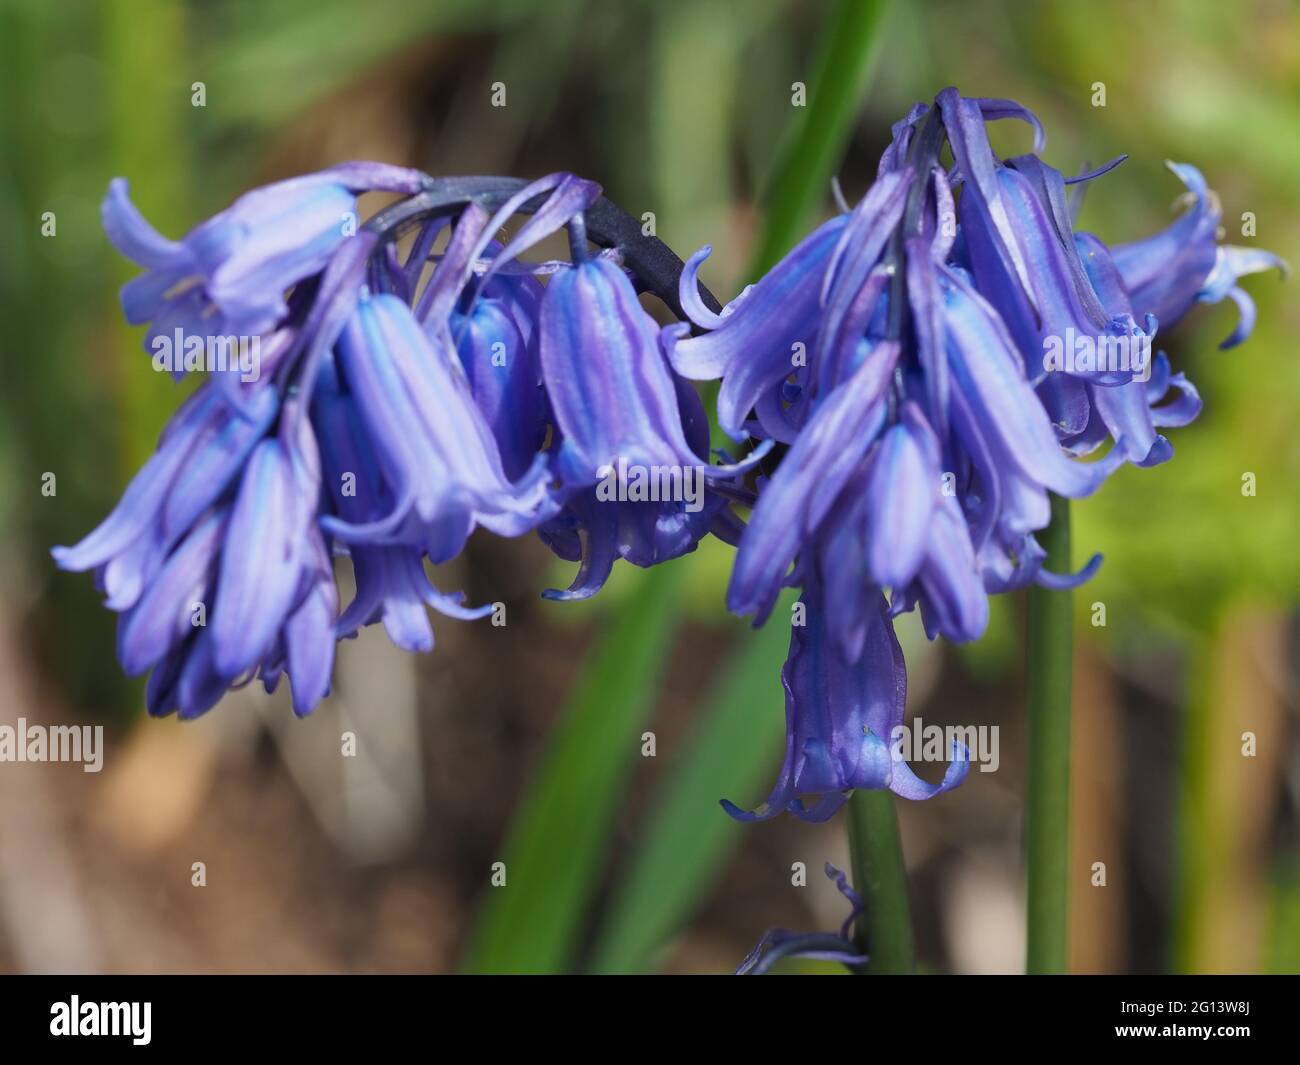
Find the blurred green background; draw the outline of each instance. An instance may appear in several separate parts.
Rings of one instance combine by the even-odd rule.
[[[1047,161],[1066,171],[1128,152],[1128,163],[1090,187],[1079,224],[1114,243],[1164,227],[1181,190],[1163,161],[1194,162],[1222,198],[1227,242],[1261,245],[1300,263],[1300,19],[1292,2],[859,2],[678,0],[612,3],[105,0],[101,3],[0,0],[0,273],[4,386],[0,393],[0,720],[101,721],[109,727],[105,770],[0,764],[0,965],[9,970],[328,971],[729,971],[768,925],[829,929],[844,916],[821,863],[848,864],[842,826],[732,825],[715,800],[756,801],[777,771],[783,723],[780,625],[755,634],[721,609],[731,553],[717,543],[648,574],[625,567],[595,602],[542,605],[537,592],[569,578],[538,543],[478,539],[446,575],[447,586],[509,604],[505,629],[434,621],[440,646],[421,660],[400,654],[372,631],[341,648],[335,695],[307,722],[295,722],[284,700],[240,691],[197,725],[143,720],[140,686],[123,680],[113,661],[113,625],[87,578],[55,572],[47,548],[77,540],[109,509],[181,397],[119,318],[115,290],[133,272],[101,235],[97,207],[111,176],[125,175],[143,212],[175,237],[253,185],[352,158],[376,158],[445,174],[582,172],[634,214],[654,212],[659,235],[682,254],[714,244],[704,279],[724,300],[831,208],[832,174],[854,201],[869,184],[892,121],[945,86],[1025,102],[1048,128]],[[1155,470],[1126,469],[1074,511],[1076,553],[1104,552],[1102,573],[1078,594],[1071,967],[1078,971],[1300,971],[1300,745],[1296,683],[1300,370],[1294,288],[1266,275],[1250,279],[1260,323],[1244,348],[1218,352],[1236,313],[1228,306],[1198,309],[1160,340],[1206,400],[1200,421],[1173,434],[1175,460]],[[999,600],[988,638],[972,648],[933,647],[905,623],[914,712],[933,722],[1000,726],[1002,765],[936,802],[901,809],[920,959],[930,971],[1015,971],[1022,963],[1023,607],[1016,597]],[[1028,151],[1028,131],[1001,123],[994,147]],[[342,733],[357,734],[358,758],[340,757]],[[795,82],[809,86],[808,107],[791,106]],[[1242,213],[1255,215],[1256,236],[1241,237]],[[506,107],[491,106],[493,83],[505,84]]]

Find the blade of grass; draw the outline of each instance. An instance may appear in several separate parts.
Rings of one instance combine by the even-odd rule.
[[[772,773],[780,754],[783,693],[778,674],[789,642],[789,630],[779,619],[789,615],[788,602],[778,606],[773,621],[759,631],[742,630],[724,671],[702,704],[709,709],[682,744],[684,752],[663,789],[633,861],[623,873],[594,952],[591,967],[599,972],[636,972],[650,968],[657,950],[686,922],[698,901],[707,894],[715,873],[739,845],[746,827],[726,816],[716,805],[723,796],[739,802],[753,796]]]
[[[686,569],[678,563],[642,573],[639,586],[619,609],[590,654],[534,780],[518,805],[519,812],[504,850],[506,885],[489,889],[463,968],[471,972],[549,973],[566,971],[572,961],[582,918],[601,879],[604,857],[633,759],[637,754],[678,618],[675,600]]]
[[[768,270],[790,249],[806,229],[815,204],[828,194],[830,179],[848,141],[851,128],[874,67],[874,61],[884,36],[881,32],[890,0],[836,0],[821,38],[805,107],[796,109],[796,120],[788,129],[765,203],[764,219],[751,264],[751,276],[756,277]]]

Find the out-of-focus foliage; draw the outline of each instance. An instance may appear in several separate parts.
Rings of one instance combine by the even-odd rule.
[[[583,919],[599,882],[610,834],[625,800],[630,767],[646,742],[643,733],[675,631],[675,593],[681,570],[671,573],[642,573],[633,594],[618,605],[612,625],[594,649],[548,747],[548,755],[522,800],[512,834],[504,849],[500,881],[488,895],[465,966],[472,972],[556,973],[568,970],[582,935]]]

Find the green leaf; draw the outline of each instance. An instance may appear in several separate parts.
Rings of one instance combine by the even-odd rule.
[[[890,0],[837,0],[822,35],[812,81],[808,88],[806,107],[796,109],[797,120],[787,133],[767,200],[764,221],[750,271],[756,277],[772,267],[803,235],[816,204],[828,194],[830,179],[844,151],[884,35],[881,31]]]
[[[676,601],[685,570],[679,563],[640,573],[637,587],[615,613],[612,622],[589,655],[576,688],[549,743],[542,766],[518,806],[519,811],[504,852],[506,885],[489,889],[464,966],[468,972],[554,973],[569,968],[585,912],[603,874],[605,857],[633,760],[637,757],[678,617]]]
[[[658,949],[685,923],[723,865],[739,845],[747,827],[729,818],[717,803],[724,797],[746,806],[772,779],[780,761],[784,698],[779,676],[789,641],[788,617],[792,594],[781,601],[768,624],[761,630],[742,629],[724,673],[702,704],[704,712],[683,743],[683,754],[654,804],[654,812],[634,858],[621,880],[594,954],[592,968],[604,972],[642,971],[650,966]]]

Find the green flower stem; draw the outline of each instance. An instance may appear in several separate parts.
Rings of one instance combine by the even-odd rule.
[[[857,925],[857,940],[870,959],[859,971],[868,974],[906,974],[914,971],[915,958],[907,882],[894,794],[886,790],[858,789],[848,802],[848,823],[853,885],[865,902],[865,910]]]
[[[1068,952],[1069,781],[1070,773],[1072,655],[1072,593],[1035,587],[1030,591],[1028,649],[1029,697],[1028,730],[1028,771],[1026,805],[1027,923],[1027,971],[1034,974],[1067,972]],[[1070,537],[1068,500],[1052,495],[1051,524],[1038,539],[1047,552],[1046,568],[1056,572],[1070,571]]]

